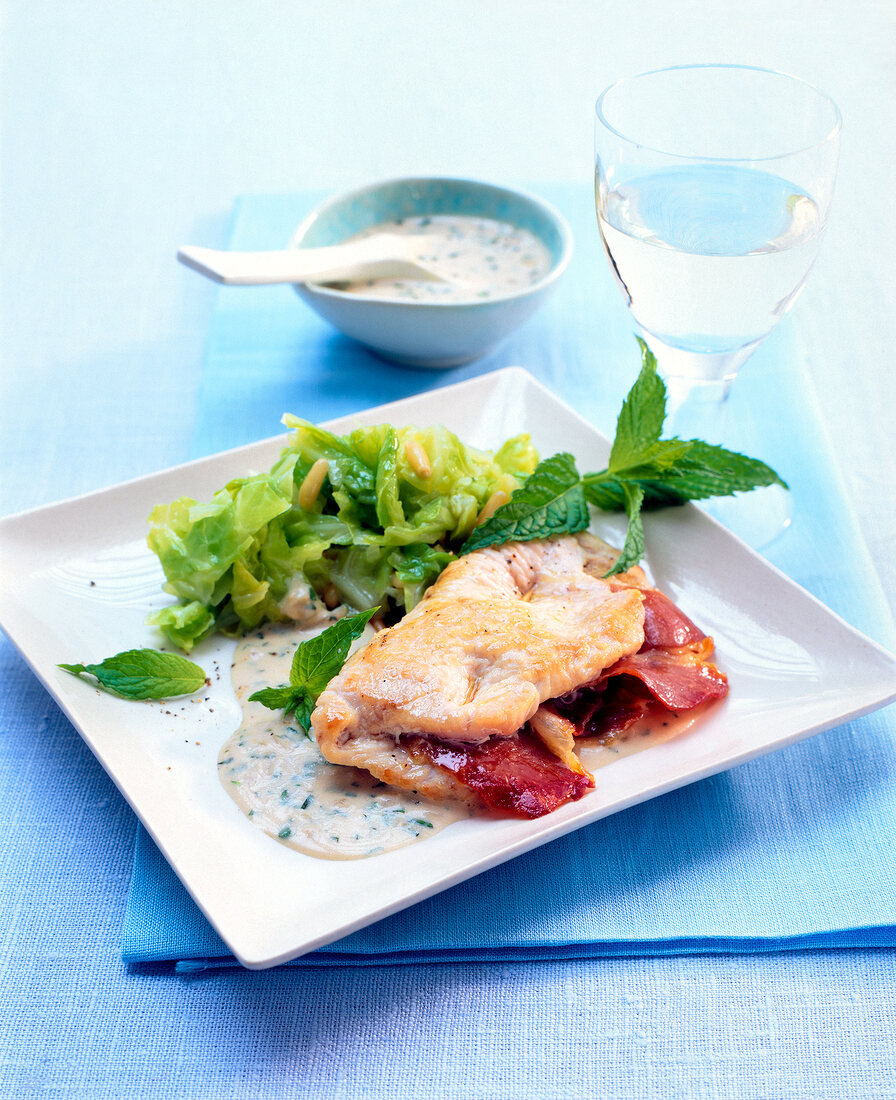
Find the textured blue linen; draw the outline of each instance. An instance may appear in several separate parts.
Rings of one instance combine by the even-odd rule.
[[[759,952],[793,948],[896,945],[896,871],[890,858],[896,837],[896,716],[891,708],[602,821],[324,948],[292,965],[407,963],[429,960],[489,960],[706,952]],[[541,188],[571,222],[578,249],[569,273],[546,308],[489,358],[449,372],[415,371],[388,365],[325,326],[288,288],[221,289],[210,329],[193,450],[199,456],[274,434],[284,410],[320,421],[513,364],[522,365],[610,435],[619,403],[638,370],[638,353],[625,317],[607,296],[589,198],[580,188]],[[890,614],[845,498],[814,401],[810,370],[786,321],[745,367],[730,400],[727,440],[769,460],[791,483],[798,512],[790,529],[767,551],[768,558],[856,626],[884,644],[893,645]],[[123,957],[132,964],[175,959],[183,972],[233,963],[226,947],[201,915],[145,833],[139,832],[123,938]],[[249,196],[238,202],[230,241],[233,248],[279,247],[313,202],[314,195]]]

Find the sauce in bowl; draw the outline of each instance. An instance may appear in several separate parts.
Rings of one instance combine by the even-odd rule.
[[[464,215],[420,215],[375,225],[348,239],[351,243],[379,233],[425,236],[427,242],[418,257],[421,262],[444,277],[444,281],[433,279],[388,278],[329,284],[335,289],[361,296],[404,301],[467,303],[499,298],[532,286],[549,274],[552,266],[551,253],[542,241],[528,230],[489,218]]]

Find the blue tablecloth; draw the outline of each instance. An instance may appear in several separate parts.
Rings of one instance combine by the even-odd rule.
[[[896,715],[892,708],[604,820],[318,951],[294,965],[309,966],[457,960],[506,960],[896,945],[896,871],[890,855],[896,839]],[[319,421],[512,363],[523,365],[610,435],[620,401],[638,371],[639,354],[626,319],[605,296],[616,289],[593,278],[600,257],[589,198],[583,188],[540,188],[571,222],[578,251],[568,274],[547,307],[487,360],[448,372],[412,371],[384,363],[326,326],[301,304],[289,288],[221,289],[210,328],[193,450],[199,456],[276,433],[284,410]],[[816,409],[812,381],[794,328],[786,321],[744,369],[730,400],[728,431],[736,444],[774,464],[791,484],[796,504],[795,523],[766,552],[770,559],[861,630],[892,645],[889,612],[847,501]],[[233,963],[224,944],[201,915],[146,835],[140,832],[124,932],[124,958],[134,964],[176,959],[182,973]],[[245,196],[236,206],[230,246],[251,249],[279,247],[315,199],[309,194]]]
[[[877,569],[893,593],[894,374],[892,146],[894,132],[893,5],[820,5],[812,0],[765,0],[733,10],[724,0],[642,0],[624,7],[590,3],[344,1],[187,3],[9,0],[0,37],[3,184],[0,316],[0,494],[8,513],[183,462],[198,424],[195,452],[271,433],[283,408],[305,409],[315,419],[515,362],[530,369],[607,431],[629,381],[630,332],[590,219],[591,104],[600,87],[629,72],[691,60],[740,60],[783,68],[824,86],[842,107],[845,123],[838,193],[821,255],[792,318],[744,370],[742,396],[768,384],[779,353],[795,347],[819,394],[824,422]],[[896,947],[781,952],[412,965],[283,967],[259,974],[228,967],[196,981],[172,978],[170,963],[129,967],[121,962],[121,934],[134,854],[135,820],[125,801],[23,661],[0,638],[0,1098],[56,1096],[83,1100],[358,1100],[568,1100],[570,1096],[620,1100],[896,1100]],[[173,262],[179,243],[224,246],[234,195],[322,187],[331,192],[386,176],[424,172],[466,175],[512,184],[531,178],[576,182],[577,273],[554,302],[487,362],[444,376],[394,370],[369,360],[369,373],[338,374],[348,348],[295,303],[277,355],[257,335],[260,313],[234,348],[229,402],[198,390],[215,288]],[[894,774],[890,750],[878,751],[874,722],[817,738],[828,747],[828,766],[802,777],[806,745],[768,759],[790,776],[788,832],[809,833],[818,798],[826,831],[839,814],[821,798],[830,784],[849,802],[881,799]],[[886,642],[886,619],[874,621],[875,580],[848,618]],[[837,580],[814,553],[790,570],[817,591]],[[775,394],[780,430],[766,455],[787,471],[790,425]],[[849,564],[849,585],[863,584],[865,556]],[[825,527],[814,534],[835,554],[839,532]],[[267,298],[247,291],[239,307],[255,313]],[[875,835],[856,838],[856,862],[864,862]],[[734,824],[763,830],[756,813],[738,813]],[[690,855],[673,865],[674,876],[702,867]],[[255,340],[266,353],[253,376],[249,359]],[[749,766],[724,778],[737,792]],[[296,195],[283,220],[306,213]],[[669,884],[652,878],[647,901]]]

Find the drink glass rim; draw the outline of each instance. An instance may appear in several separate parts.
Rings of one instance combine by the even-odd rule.
[[[697,159],[708,162],[727,163],[759,162],[780,160],[823,146],[839,135],[842,125],[842,115],[835,101],[826,93],[810,82],[785,72],[758,66],[729,63],[717,63],[712,62],[667,66],[621,77],[612,83],[601,92],[595,104],[595,113],[601,125],[624,141],[663,156],[690,161]],[[680,153],[643,142],[619,129],[611,123],[604,113],[604,100],[621,85],[633,83],[643,78],[679,71],[696,71],[701,70],[734,70],[764,74],[781,78],[793,82],[814,93],[830,107],[833,115],[833,124],[824,136],[803,146],[765,157],[743,157],[700,155]]]

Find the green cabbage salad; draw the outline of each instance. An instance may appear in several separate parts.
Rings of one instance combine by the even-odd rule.
[[[482,509],[496,491],[510,495],[536,467],[539,458],[526,433],[507,440],[495,453],[469,447],[444,427],[398,428],[388,425],[360,427],[342,438],[288,413],[282,421],[292,430],[287,445],[269,472],[231,480],[207,504],[185,497],[151,511],[148,543],[161,562],[166,578],[165,589],[180,601],[153,614],[148,620],[185,651],[214,631],[236,635],[267,621],[287,621],[289,600],[312,593],[332,605],[334,598],[359,612],[378,605],[399,613],[412,609],[472,530]],[[298,495],[313,464],[325,458],[327,474],[318,495],[308,507],[301,506]],[[431,471],[413,460],[416,446],[422,447]]]

